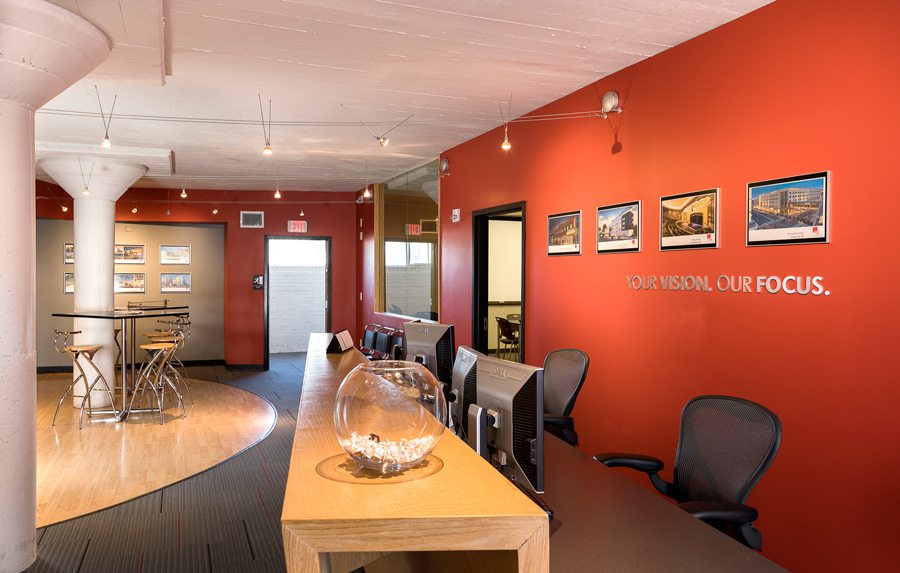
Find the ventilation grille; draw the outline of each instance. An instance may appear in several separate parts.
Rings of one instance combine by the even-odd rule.
[[[470,405],[477,403],[477,365],[473,362],[464,379],[464,384],[462,409],[459,415],[464,433],[468,436],[468,413]]]
[[[240,211],[240,228],[264,228],[264,211]]]
[[[538,488],[538,469],[531,459],[531,442],[537,438],[537,407],[536,398],[537,376],[533,374],[513,399],[513,455],[529,481],[532,488]]]
[[[422,234],[436,234],[438,231],[438,219],[424,219],[420,221],[420,229]]]

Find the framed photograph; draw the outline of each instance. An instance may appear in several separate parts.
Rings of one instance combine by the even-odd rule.
[[[74,264],[74,243],[64,243],[64,264]]]
[[[145,245],[116,244],[114,248],[114,264],[145,264]]]
[[[160,293],[191,293],[191,273],[160,273]]]
[[[146,293],[145,282],[146,277],[145,273],[117,273],[114,274],[114,293]]]
[[[660,250],[668,250],[702,248],[718,248],[718,188],[712,189],[664,197],[660,197]]]
[[[626,203],[597,207],[597,253],[608,253],[641,252],[641,201],[635,201]]]
[[[74,273],[66,272],[64,275],[64,294],[73,294],[75,289],[74,277]]]
[[[548,216],[548,255],[581,255],[581,211],[573,211]]]
[[[160,264],[165,265],[191,265],[191,246],[160,245]]]
[[[829,172],[815,173],[752,183],[747,184],[747,246],[814,243],[829,243]]]

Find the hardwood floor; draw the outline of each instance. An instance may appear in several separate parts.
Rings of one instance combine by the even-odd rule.
[[[124,423],[107,422],[111,416],[99,416],[92,422],[85,419],[84,429],[78,429],[79,410],[72,407],[70,398],[64,402],[54,427],[51,422],[59,397],[71,379],[70,374],[50,374],[38,376],[37,414],[37,525],[42,527],[112,506],[170,485],[219,464],[263,439],[272,429],[277,416],[272,405],[255,394],[212,381],[192,380],[193,406],[185,399],[185,418],[176,406],[170,405],[165,412],[165,424],[160,425],[158,414],[141,414]]]

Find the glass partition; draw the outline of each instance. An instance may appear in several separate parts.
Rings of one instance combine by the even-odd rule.
[[[435,160],[392,179],[381,185],[381,225],[382,269],[383,285],[379,311],[422,319],[438,320],[439,299],[438,294],[438,190],[439,186],[438,161]]]

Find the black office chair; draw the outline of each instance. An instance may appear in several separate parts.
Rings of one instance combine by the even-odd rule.
[[[367,355],[371,354],[374,350],[376,334],[381,325],[370,323],[365,326],[362,339],[361,338],[359,349],[363,354]]]
[[[382,326],[377,329],[375,337],[375,345],[372,353],[366,356],[370,360],[378,360],[389,359],[391,356],[391,338],[395,331],[394,329]]]
[[[499,331],[498,336],[498,358],[502,353],[503,357],[508,357],[515,360],[519,360],[519,340],[518,333],[507,319],[500,317],[496,317]]]
[[[578,436],[574,426],[574,421],[570,414],[585,380],[589,364],[589,357],[583,352],[576,349],[560,349],[548,354],[544,362],[544,426],[546,430],[574,446],[578,446]]]
[[[752,489],[767,470],[779,449],[782,431],[779,417],[764,407],[748,400],[725,396],[700,396],[689,401],[683,410],[672,483],[664,481],[657,473],[665,467],[662,461],[653,457],[619,453],[601,453],[593,458],[610,467],[626,467],[646,472],[656,489],[679,502],[679,507],[737,539],[752,549],[762,550],[762,535],[752,524],[758,517],[757,510],[743,503]]]
[[[405,353],[405,334],[403,330],[395,330],[391,336],[391,346],[390,357],[394,360],[403,360]]]

